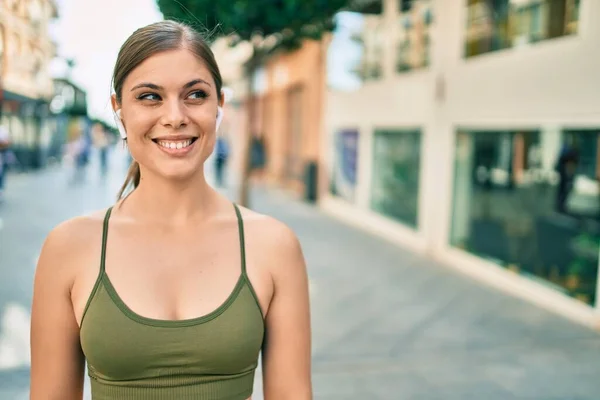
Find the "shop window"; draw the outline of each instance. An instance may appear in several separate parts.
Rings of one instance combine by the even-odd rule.
[[[330,193],[335,196],[352,203],[356,201],[356,191],[357,183],[358,161],[359,132],[355,129],[343,129],[335,132],[333,139],[333,161],[330,184]]]
[[[433,12],[432,5],[430,0],[400,0],[400,11],[398,23],[398,33],[396,49],[396,71],[403,72],[423,68],[428,66],[430,62],[430,30],[433,19]]]
[[[598,144],[600,129],[561,132],[557,130],[536,131],[478,132],[461,132],[457,134],[455,161],[454,192],[451,235],[451,244],[476,255],[490,260],[522,275],[533,278],[591,305],[595,304],[600,236],[600,183],[598,179],[600,168],[600,148]]]
[[[374,211],[414,228],[417,228],[419,190],[421,135],[418,130],[377,130],[374,136],[373,146],[371,200],[371,207]]]
[[[466,58],[486,53],[577,33],[578,27],[580,0],[467,0],[466,48],[465,52]]]

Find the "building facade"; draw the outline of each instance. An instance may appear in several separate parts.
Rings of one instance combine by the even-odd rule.
[[[255,131],[263,136],[267,151],[267,178],[270,182],[285,188],[301,196],[305,196],[310,189],[311,183],[307,181],[307,172],[312,169],[316,171],[316,165],[319,159],[322,115],[324,94],[324,47],[321,41],[305,41],[299,50],[277,54],[268,60],[262,70],[264,84],[257,96],[259,103],[259,121]]]
[[[225,83],[232,91],[233,95],[227,100],[225,111],[226,117],[221,133],[228,135],[238,143],[247,143],[244,139],[250,131],[254,139],[264,143],[266,163],[261,178],[263,182],[284,188],[302,197],[309,197],[314,201],[317,193],[317,176],[319,172],[318,164],[320,159],[324,97],[325,93],[325,66],[326,42],[306,40],[299,49],[292,51],[276,51],[264,60],[261,66],[257,68],[252,78],[252,93],[249,92],[249,84],[243,65],[252,53],[246,42],[232,48],[226,46],[227,39],[222,39],[213,45],[213,51],[220,65],[224,66],[221,72]],[[240,175],[243,161],[243,146],[234,146],[233,169]],[[248,129],[248,101],[254,101],[254,115],[252,119],[252,129]]]
[[[326,178],[320,181],[321,207],[340,217],[446,263],[504,290],[526,298],[586,323],[599,325],[598,268],[600,232],[600,98],[597,94],[600,83],[600,26],[595,23],[600,17],[600,2],[593,0],[385,0],[365,2],[363,13],[340,13],[336,32],[330,37],[327,58],[327,88],[321,145],[321,163],[327,166]]]
[[[49,23],[57,16],[57,8],[53,0],[1,0],[0,5],[0,73],[2,124],[7,127],[10,133],[13,145],[12,149],[23,166],[40,167],[43,160],[38,151],[49,146],[53,129],[49,108],[49,102],[53,95],[53,82],[50,72],[49,65],[56,53],[56,49],[48,34]]]

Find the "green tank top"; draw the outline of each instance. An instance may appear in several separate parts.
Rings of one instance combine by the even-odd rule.
[[[120,298],[105,271],[105,259],[109,220],[112,208],[109,208],[104,219],[100,268],[99,276],[87,302],[82,319],[80,333],[81,346],[87,361],[93,400],[113,400],[117,399],[140,400],[244,400],[252,395],[254,376],[264,336],[264,318],[255,292],[246,274],[243,222],[239,209],[234,205],[238,223],[241,258],[241,273],[236,285],[226,301],[213,312],[198,318],[183,320],[160,320],[143,317],[132,311]]]

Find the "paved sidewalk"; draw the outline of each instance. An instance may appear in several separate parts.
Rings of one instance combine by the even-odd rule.
[[[517,299],[505,295],[409,251],[334,220],[311,206],[293,201],[289,197],[258,192],[253,195],[254,208],[282,219],[290,225],[300,237],[307,260],[312,289],[311,294],[314,342],[313,375],[315,399],[336,399],[485,400],[529,399],[550,400],[600,400],[600,337],[597,333]]]
[[[313,379],[315,400],[421,400],[496,400],[519,399],[546,400],[600,400],[600,335],[517,299],[506,296],[413,253],[333,219],[309,205],[295,201],[281,192],[255,189],[252,194],[252,208],[279,218],[292,227],[300,238],[307,261],[311,283],[311,304],[313,323]],[[31,284],[37,252],[48,230],[62,219],[111,204],[125,168],[117,164],[104,184],[93,175],[83,186],[67,187],[64,171],[56,170],[14,177],[9,183],[10,192],[7,203],[0,207],[0,217],[4,222],[0,236],[0,322],[8,304],[18,304],[28,310],[31,299]],[[21,365],[3,370],[0,356],[0,400],[27,399],[28,366]],[[0,326],[0,351],[2,342],[8,326]],[[254,400],[261,400],[261,388],[258,384]]]

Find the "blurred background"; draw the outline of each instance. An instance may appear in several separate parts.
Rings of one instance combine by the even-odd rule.
[[[60,221],[113,204],[131,158],[115,131],[110,103],[112,69],[121,43],[137,28],[167,17],[207,28],[225,83],[225,116],[216,150],[206,166],[211,183],[233,200],[283,220],[297,232],[308,262],[313,326],[313,376],[315,399],[600,399],[599,275],[600,233],[600,0],[257,0],[218,2],[203,0],[0,0],[0,400],[28,399],[29,365],[29,315],[35,266],[44,237]],[[262,399],[259,373],[255,398]]]

